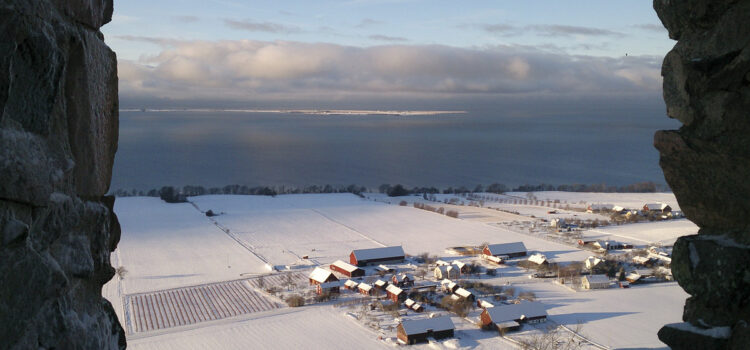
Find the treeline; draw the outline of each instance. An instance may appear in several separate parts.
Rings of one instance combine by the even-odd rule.
[[[186,198],[191,196],[212,195],[258,195],[275,196],[279,194],[330,193],[351,193],[362,196],[360,195],[368,190],[365,187],[352,184],[348,186],[317,185],[313,185],[300,188],[296,187],[280,186],[271,187],[267,186],[259,186],[253,187],[242,185],[229,185],[221,187],[214,187],[206,188],[202,186],[189,185],[181,187],[165,186],[158,189],[152,189],[147,191],[129,190],[118,189],[112,193],[118,197],[144,196],[155,197],[160,197],[168,202],[185,202]]]
[[[514,192],[526,192],[549,191],[582,192],[634,193],[648,193],[669,191],[669,188],[665,185],[658,184],[648,181],[622,186],[608,186],[604,183],[600,184],[568,184],[555,186],[548,184],[531,185],[525,184],[513,189]]]

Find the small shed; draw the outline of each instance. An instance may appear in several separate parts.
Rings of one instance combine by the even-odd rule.
[[[403,262],[405,258],[405,254],[401,246],[392,246],[387,247],[353,250],[350,254],[350,264],[357,266],[362,266],[385,263],[388,262],[395,263],[399,263]]]
[[[434,272],[434,278],[439,280],[444,279],[452,279],[460,277],[460,270],[457,266],[453,265],[441,265],[435,267]]]
[[[454,291],[454,295],[455,295],[463,299],[465,299],[473,302],[476,298],[471,292],[463,288],[459,288]]]
[[[357,290],[359,283],[353,280],[347,280],[344,284],[345,289],[350,290]]]
[[[584,261],[585,266],[587,269],[591,269],[593,268],[602,262],[603,260],[597,257],[591,256],[590,256],[585,260]]]
[[[505,255],[509,257],[518,257],[527,255],[527,250],[523,242],[513,242],[511,243],[491,244],[484,246],[482,253],[486,255],[498,257],[502,255]]]
[[[348,277],[359,277],[364,276],[365,272],[364,270],[345,262],[341,260],[337,260],[329,266],[331,270],[342,274]]]
[[[331,271],[318,267],[316,267],[309,276],[310,285],[315,285],[328,282],[339,281],[339,280]]]
[[[639,281],[642,277],[642,275],[641,275],[636,272],[631,272],[625,276],[625,280],[630,283],[635,283]]]
[[[372,295],[373,286],[369,284],[365,283],[360,283],[358,286],[359,293],[365,295]]]
[[[498,257],[490,255],[482,254],[481,257],[486,260],[493,263],[498,264],[504,264],[504,260],[502,257]]]
[[[391,279],[391,283],[396,285],[400,287],[407,287],[413,285],[415,280],[414,275],[402,273],[397,275],[393,275]]]
[[[406,296],[406,293],[400,288],[394,285],[389,285],[386,289],[386,291],[388,299],[396,303],[401,302],[399,301],[405,300]]]
[[[374,282],[374,287],[380,290],[385,290],[388,285],[389,285],[387,281],[379,279]]]
[[[440,339],[453,337],[454,333],[455,327],[450,317],[444,315],[444,317],[410,320],[403,320],[397,327],[397,337],[402,344],[414,344],[427,342],[429,338]]]
[[[442,289],[447,293],[452,293],[456,291],[460,286],[456,283],[452,281],[447,279],[443,279],[441,282]]]
[[[530,256],[529,255],[528,261],[535,264],[540,265],[548,265],[549,263],[545,255],[538,253]]]
[[[610,287],[610,279],[605,275],[590,275],[586,276],[582,276],[581,283],[582,288],[587,289],[605,289]]]

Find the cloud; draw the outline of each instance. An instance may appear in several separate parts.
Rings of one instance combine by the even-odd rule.
[[[368,18],[366,18],[362,20],[354,27],[358,28],[364,28],[376,25],[385,23],[381,21]]]
[[[393,42],[404,42],[409,40],[403,37],[398,37],[383,35],[371,35],[367,37],[372,40],[382,41]]]
[[[458,27],[463,28],[479,28],[486,32],[497,35],[506,36],[513,36],[529,32],[537,33],[537,35],[553,37],[576,36],[602,36],[621,37],[625,34],[601,28],[561,25],[538,25],[516,26],[503,23],[497,23],[499,24],[462,25]]]
[[[616,58],[576,56],[524,46],[498,46],[482,48],[462,48],[438,45],[390,45],[359,47],[332,44],[279,41],[272,42],[242,40],[238,41],[194,41],[188,42],[172,41],[158,55],[135,61],[119,60],[120,95],[177,99],[216,99],[242,101],[249,98],[275,100],[333,100],[354,97],[402,98],[413,96],[429,99],[462,96],[538,96],[544,95],[585,96],[644,94],[658,95],[661,88],[660,57],[628,57]]]
[[[258,22],[250,19],[242,20],[224,19],[224,24],[231,29],[255,32],[282,33],[288,33],[301,32],[300,28],[272,22]]]
[[[197,22],[201,19],[199,17],[193,16],[173,16],[172,19],[179,22],[186,23],[192,23]]]
[[[637,25],[634,25],[634,27],[640,29],[648,31],[656,32],[661,33],[666,33],[667,29],[661,24],[641,24]]]

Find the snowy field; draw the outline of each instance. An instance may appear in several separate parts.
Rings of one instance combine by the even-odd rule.
[[[258,290],[253,278],[264,273],[265,284],[286,283],[280,274],[271,274],[266,265],[288,265],[303,275],[315,264],[326,265],[338,259],[347,260],[351,249],[403,244],[406,254],[416,255],[424,252],[450,259],[445,249],[449,247],[523,241],[530,252],[541,252],[556,262],[581,261],[593,253],[531,235],[500,228],[496,223],[534,219],[505,213],[492,217],[493,209],[457,206],[466,217],[457,219],[407,206],[360,198],[350,194],[258,196],[202,196],[189,198],[194,203],[168,204],[156,198],[130,197],[117,199],[115,206],[122,228],[122,239],[112,258],[113,266],[127,269],[123,279],[115,278],[103,288],[103,295],[113,303],[119,318],[133,317],[134,296],[158,296],[169,302],[186,303],[185,296],[164,290],[188,290],[194,287],[217,284],[217,303],[229,300],[218,291],[235,296],[241,295],[220,283],[246,279],[248,288]],[[200,349],[295,348],[350,349],[354,343],[359,350],[390,347],[388,342],[376,339],[380,335],[346,314],[342,309],[319,305],[291,308],[260,307],[251,310],[226,302],[225,314],[213,318],[196,304],[193,317],[205,317],[193,323],[182,316],[173,317],[173,325],[141,326],[144,332],[128,333],[129,347],[135,349]],[[663,348],[655,335],[662,324],[679,321],[686,295],[676,283],[639,285],[632,288],[576,292],[546,281],[527,278],[528,272],[515,267],[501,267],[496,279],[481,278],[492,283],[511,283],[520,290],[533,291],[539,300],[548,304],[551,321],[573,327],[581,320],[584,334],[593,341],[614,348]],[[585,232],[586,237],[598,236],[644,245],[646,241],[668,244],[680,235],[696,233],[697,228],[687,220],[668,221],[605,227]],[[437,348],[511,349],[516,347],[493,332],[483,332],[467,321],[455,318],[458,339],[440,344]],[[548,194],[552,199],[587,200],[608,196],[599,201],[621,205],[660,201],[676,206],[671,194],[587,194],[552,192],[535,192],[538,199]],[[202,213],[210,209],[220,215],[210,219]],[[511,207],[535,207],[505,204]],[[306,281],[298,277],[300,284],[306,285]],[[415,348],[432,348],[428,344]]]
[[[445,249],[452,246],[479,245],[484,242],[497,243],[523,241],[529,250],[544,252],[550,258],[559,261],[581,261],[591,254],[568,246],[477,222],[452,218],[423,210],[361,199],[350,194],[331,194],[327,195],[284,195],[273,198],[257,196],[203,196],[191,198],[201,209],[226,213],[214,218],[235,233],[244,241],[248,242],[265,258],[274,265],[293,262],[302,254],[321,264],[327,264],[339,259],[347,260],[352,249],[396,245],[403,245],[406,254],[417,255],[424,252],[445,257]]]
[[[699,227],[687,219],[680,219],[678,220],[673,220],[654,222],[637,223],[618,226],[610,226],[584,231],[584,237],[594,239],[609,239],[623,242],[630,243],[636,246],[641,246],[650,244],[673,245],[677,238],[681,236],[697,234]]]

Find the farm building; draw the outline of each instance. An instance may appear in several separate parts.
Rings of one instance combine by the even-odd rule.
[[[406,299],[404,303],[404,305],[408,308],[413,310],[417,312],[421,312],[424,311],[424,308],[421,303],[419,303],[411,299]]]
[[[405,287],[412,286],[414,283],[415,279],[413,275],[401,273],[397,275],[393,275],[391,279],[391,283],[396,285],[400,287]]]
[[[537,253],[530,256],[529,255],[528,261],[535,264],[540,265],[548,265],[549,263],[545,255]]]
[[[491,244],[484,247],[482,252],[485,255],[497,257],[504,255],[510,257],[515,257],[526,256],[527,250],[523,242],[512,242],[514,243]]]
[[[414,344],[427,342],[429,338],[440,339],[454,337],[455,326],[449,316],[432,318],[412,320],[403,320],[397,327],[397,336],[400,343],[407,344]]]
[[[469,265],[459,260],[458,260],[451,262],[447,262],[443,260],[439,260],[435,262],[437,266],[449,266],[453,265],[459,268],[460,275],[461,274],[469,273],[470,267]]]
[[[345,289],[350,290],[356,290],[359,284],[358,282],[351,280],[347,280],[344,284]]]
[[[459,287],[460,286],[456,283],[452,281],[447,279],[443,279],[441,282],[442,289],[447,293],[452,293],[456,291]]]
[[[387,273],[394,273],[396,270],[393,268],[389,266],[382,264],[379,265],[375,267],[377,268],[375,268],[378,272]]]
[[[374,287],[381,290],[385,290],[388,285],[388,282],[384,280],[380,279],[379,279],[374,282]]]
[[[389,285],[386,289],[386,291],[388,299],[396,303],[397,303],[406,298],[406,293],[400,288],[394,285]]]
[[[454,291],[454,295],[455,295],[463,299],[469,300],[470,301],[474,301],[476,298],[471,292],[463,288],[459,288]]]
[[[525,323],[539,323],[546,322],[547,318],[547,314],[543,304],[536,302],[522,302],[518,304],[500,305],[490,308],[485,308],[480,315],[480,319],[482,328],[489,329],[495,328],[500,332],[516,330],[520,328],[520,324]]]
[[[643,210],[645,212],[650,212],[667,213],[672,211],[671,207],[665,203],[649,203],[644,205]]]
[[[585,267],[588,269],[592,269],[593,268],[602,262],[603,260],[599,258],[593,256],[589,256],[586,260],[584,260]]]
[[[365,283],[360,283],[358,286],[359,293],[365,295],[372,295],[373,287],[372,285]]]
[[[439,280],[446,279],[450,279],[459,278],[460,274],[460,270],[457,266],[453,265],[443,265],[439,266],[436,266],[434,270],[434,277]]]
[[[500,257],[494,257],[496,256],[482,254],[481,257],[486,260],[492,262],[496,264],[504,264],[504,259]],[[503,256],[506,257],[507,259],[507,256]]]
[[[316,285],[316,290],[317,294],[321,295],[326,294],[335,294],[340,293],[340,282],[338,281],[331,281],[333,282],[329,282],[321,283]]]
[[[606,250],[610,250],[627,249],[632,248],[632,245],[626,244],[620,242],[612,241],[597,241],[593,243],[592,242],[592,246],[602,249]]]
[[[582,276],[581,283],[582,288],[587,289],[604,289],[610,287],[610,279],[605,275],[590,275],[586,276]]]
[[[382,263],[386,262],[397,263],[403,262],[405,258],[405,254],[401,246],[392,246],[387,247],[353,250],[350,254],[350,264],[357,266],[363,266]]]
[[[330,282],[339,281],[339,280],[331,271],[318,267],[316,267],[309,276],[309,280],[311,285],[313,285]]]
[[[348,277],[359,277],[364,276],[365,272],[364,270],[345,262],[341,260],[337,260],[329,266],[331,270],[342,274]]]

